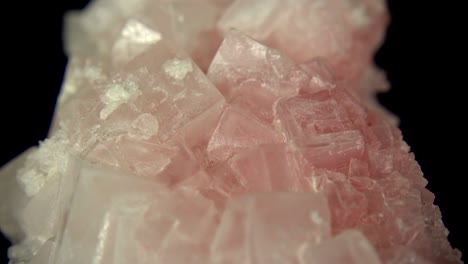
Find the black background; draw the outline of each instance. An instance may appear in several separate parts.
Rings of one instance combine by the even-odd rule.
[[[405,139],[415,153],[429,183],[428,188],[436,194],[436,203],[440,206],[445,224],[450,231],[449,239],[454,246],[467,253],[466,224],[468,224],[466,198],[467,156],[466,134],[464,128],[468,119],[465,110],[468,104],[464,94],[467,88],[466,57],[463,53],[467,46],[462,45],[462,37],[466,32],[464,15],[456,10],[463,10],[447,1],[389,0],[392,21],[385,44],[376,56],[377,63],[386,70],[392,85],[392,91],[379,97],[380,101],[401,118],[401,127]],[[53,112],[55,102],[62,80],[66,59],[62,49],[62,16],[65,11],[85,6],[86,0],[47,0],[43,1],[9,1],[2,5],[2,21],[0,29],[2,47],[0,55],[2,66],[0,81],[0,142],[0,166],[40,140],[46,137]],[[0,263],[7,263],[6,250],[9,243],[0,235]]]

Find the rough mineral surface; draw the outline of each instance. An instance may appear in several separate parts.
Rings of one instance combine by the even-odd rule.
[[[8,252],[12,263],[97,264],[157,263],[166,264],[395,264],[461,263],[460,252],[451,248],[439,209],[433,205],[434,197],[425,187],[427,183],[395,124],[395,119],[375,103],[374,94],[388,87],[383,75],[372,63],[373,54],[381,43],[388,20],[384,0],[97,0],[83,11],[68,14],[66,18],[66,48],[70,59],[50,136],[36,148],[32,148],[3,168],[0,177],[0,228],[15,243]]]

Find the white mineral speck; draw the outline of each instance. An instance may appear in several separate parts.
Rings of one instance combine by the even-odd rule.
[[[147,140],[158,133],[159,129],[159,123],[156,117],[148,113],[144,113],[139,116],[133,121],[129,132],[128,132],[130,137],[136,138],[138,139]]]
[[[189,73],[193,71],[192,62],[188,59],[179,59],[175,58],[165,62],[163,65],[164,72],[172,78],[176,80],[183,80],[186,76]]]
[[[326,83],[319,77],[318,76],[314,76],[311,78],[311,82],[312,82],[320,87],[326,87]]]
[[[397,226],[400,232],[403,232],[406,228],[401,218],[397,218],[396,221]]]
[[[83,70],[83,76],[91,81],[97,81],[102,80],[105,78],[102,68],[92,65],[87,65]]]
[[[74,81],[69,81],[64,84],[60,94],[59,99],[58,98],[60,104],[67,100],[68,98],[76,93],[77,89],[77,87]]]
[[[177,16],[177,19],[179,23],[183,23],[185,20],[185,19],[184,15],[180,14]]]
[[[78,80],[83,78],[88,80],[92,82],[99,81],[105,79],[105,77],[100,67],[92,65],[87,65],[82,69],[76,69],[70,70],[67,71],[66,80],[61,91],[60,95],[58,99],[60,104],[64,102],[78,91],[79,82]],[[75,77],[74,75],[79,76]]]
[[[102,260],[105,253],[104,251],[107,244],[107,240],[109,237],[109,230],[111,219],[110,221],[111,217],[110,212],[106,213],[103,221],[101,224],[101,229],[99,230],[98,237],[98,242],[96,246],[95,252],[95,256],[93,259],[93,264],[97,264],[102,263]]]
[[[322,237],[320,236],[316,236],[315,238],[315,242],[316,244],[320,244],[322,241]]]
[[[20,185],[23,189],[27,196],[31,197],[38,193],[44,186],[47,180],[47,175],[46,174],[33,169],[25,171],[23,170],[19,175],[18,173],[17,179]]]
[[[162,39],[162,35],[160,33],[149,28],[143,24],[135,20],[129,20],[126,24],[122,31],[122,36],[132,41],[132,42],[144,44],[151,44],[156,43]]]
[[[311,212],[310,216],[312,220],[315,224],[320,225],[323,223],[323,220],[318,213],[319,212],[314,211],[312,212]]]
[[[16,179],[22,189],[29,198],[37,194],[47,183],[55,178],[59,174],[63,174],[67,168],[68,160],[68,155],[62,155],[65,150],[68,143],[68,137],[63,130],[58,130],[54,136],[40,143],[40,147],[37,151],[33,152],[28,156],[24,166],[17,171]]]
[[[297,256],[299,257],[300,261],[300,263],[305,263],[306,261],[304,255],[305,257],[305,253],[309,248],[310,246],[308,242],[304,242],[298,247],[297,252]]]
[[[34,252],[36,252],[40,250],[42,245],[41,241],[37,239],[30,239],[24,241],[19,244],[14,245],[9,248],[8,250],[8,254],[11,260],[12,259],[28,259],[33,257],[34,256]],[[25,263],[23,262],[16,262],[19,263]]]
[[[122,104],[129,102],[131,98],[139,96],[141,93],[138,88],[137,84],[133,82],[123,82],[125,83],[112,84],[107,88],[103,96],[101,96],[101,100],[106,106],[101,110],[100,114],[100,118],[104,120]]]
[[[373,248],[367,241],[363,240],[359,240],[358,245],[358,246],[366,251],[373,251]]]
[[[359,28],[367,26],[370,22],[370,18],[366,10],[363,6],[360,6],[355,8],[351,11],[350,16],[351,21],[355,27]]]

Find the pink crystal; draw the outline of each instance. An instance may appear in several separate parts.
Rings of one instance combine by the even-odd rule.
[[[460,252],[450,246],[438,207],[433,205],[434,197],[425,187],[427,182],[395,123],[396,119],[377,104],[374,93],[388,89],[384,74],[372,64],[372,56],[382,40],[388,17],[383,0],[296,0],[192,0],[188,1],[170,0],[148,1],[96,0],[86,9],[66,16],[66,46],[70,59],[49,138],[0,170],[0,192],[3,203],[0,207],[0,228],[15,243],[8,251],[13,263],[175,263],[212,264],[245,263],[395,264],[461,263]]]

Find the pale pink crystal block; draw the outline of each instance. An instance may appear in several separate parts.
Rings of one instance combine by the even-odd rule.
[[[221,91],[226,98],[230,99],[234,97],[242,87],[244,82],[256,80],[261,85],[256,89],[261,89],[267,91],[273,95],[281,97],[295,95],[300,88],[301,81],[307,79],[307,75],[300,70],[291,60],[276,50],[272,49],[253,40],[244,34],[234,30],[228,32],[213,60],[208,72],[208,76]]]
[[[270,128],[244,113],[240,110],[233,107],[228,107],[223,113],[217,126],[208,144],[208,154],[211,160],[225,160],[237,152],[243,149],[247,149],[258,146],[262,144],[275,143],[279,143],[283,141],[283,137]]]
[[[237,106],[247,111],[257,119],[269,125],[273,124],[273,109],[272,107],[278,98],[292,96],[298,94],[300,89],[307,86],[310,79],[311,78],[288,58],[276,50],[267,47],[253,40],[244,34],[237,31],[233,30],[228,32],[213,60],[207,74],[209,77],[231,105]]]
[[[315,245],[330,236],[329,215],[324,197],[315,194],[297,193],[277,193],[273,192],[248,196],[240,196],[229,201],[224,212],[221,223],[211,248],[214,263],[296,263],[298,259],[298,252],[304,244]]]
[[[0,226],[4,234],[11,240],[15,242],[21,240],[23,236],[18,221],[21,217],[21,212],[26,205],[28,200],[27,196],[19,185],[16,178],[16,171],[23,166],[26,159],[32,152],[36,151],[36,148],[30,148],[12,161],[6,166],[1,168],[0,173],[1,176],[0,181],[0,192],[2,200],[2,203],[0,207]]]
[[[256,39],[269,44],[287,54],[297,62],[304,62],[317,57],[324,57],[334,68],[339,78],[353,76],[357,72],[362,72],[372,59],[373,53],[382,39],[387,20],[384,1],[374,1],[370,0],[360,1],[309,1],[305,0],[293,1],[275,1],[263,0],[257,1],[253,4],[246,0],[236,0],[228,9],[217,25],[224,31],[235,28],[244,32]]]
[[[430,262],[420,256],[412,250],[402,247],[401,248],[397,248],[388,252],[387,252],[383,255],[383,259],[385,259],[385,263],[392,264],[428,264],[432,262]]]
[[[219,213],[212,201],[202,196],[199,192],[184,188],[174,190],[168,190],[167,194],[158,195],[145,215],[145,224],[139,227],[138,238],[144,249],[148,250],[154,257],[152,259],[158,263],[173,263],[177,264],[192,263],[210,263],[209,246],[212,240],[218,224],[219,218]]]
[[[344,232],[313,249],[305,252],[301,259],[301,264],[310,263],[333,264],[382,264],[376,252],[372,246],[361,232],[354,230],[350,230]]]
[[[141,222],[145,212],[154,198],[153,193],[158,189],[158,185],[109,171],[83,164],[63,234],[58,238],[59,244],[56,255],[55,263],[120,263],[126,263],[126,260],[138,260],[131,258],[133,254],[138,254],[139,248],[131,234]],[[119,259],[113,259],[117,255]]]
[[[330,209],[332,233],[335,235],[349,228],[354,227],[359,220],[366,215],[368,208],[368,197],[357,189],[346,175],[337,172],[324,169],[317,169],[313,168],[307,170],[305,179],[306,183],[304,188],[309,191],[314,192],[323,193],[327,195],[327,199]]]
[[[300,191],[302,188],[301,184],[302,162],[304,162],[300,154],[296,151],[291,150],[291,147],[285,144],[267,144],[253,150],[244,152],[234,156],[228,163],[233,172],[238,178],[240,183],[247,192],[287,191]]]
[[[7,197],[0,208],[0,227],[15,244],[8,252],[13,262],[42,263],[229,263],[460,263],[459,252],[451,248],[433,195],[425,187],[427,182],[394,123],[373,101],[374,91],[388,87],[383,74],[371,65],[371,58],[382,37],[387,15],[382,1],[318,1],[171,0],[149,1],[96,0],[82,13],[74,13],[67,18],[67,48],[71,57],[50,136],[40,147],[3,169],[0,188]]]
[[[222,39],[221,35],[216,28],[216,24],[223,11],[232,0],[220,0],[162,1],[139,0],[130,2],[118,0],[114,1],[108,0],[93,1],[83,12],[70,12],[66,17],[65,45],[68,53],[95,57],[113,64],[123,64],[137,56],[153,45],[159,42],[170,42],[189,53],[201,68],[206,70],[210,63],[213,55]]]
[[[28,263],[31,264],[39,264],[50,263],[51,259],[51,254],[55,245],[55,243],[50,241],[47,241],[42,245],[40,249],[32,258]]]
[[[72,62],[70,70],[79,74],[68,74],[62,96],[66,94],[67,89],[73,91],[74,97],[67,100],[63,105],[59,105],[56,124],[67,131],[74,131],[85,130],[86,132],[76,136],[80,145],[94,144],[96,140],[95,134],[121,134],[119,130],[134,137],[146,140],[167,141],[172,133],[186,124],[192,119],[223,99],[216,89],[208,80],[190,58],[179,56],[170,50],[162,43],[126,64],[126,71],[106,71],[108,67],[92,64],[89,60]],[[194,102],[191,98],[196,95],[201,100]],[[77,85],[87,85],[82,89],[76,90]]]
[[[10,248],[8,253],[11,258],[29,260],[41,251],[42,259],[47,259],[51,250],[42,249],[42,245],[49,240],[57,236],[62,230],[65,217],[74,188],[74,182],[78,174],[76,161],[68,156],[58,145],[65,143],[56,138],[47,140],[41,144],[40,148],[31,148],[24,153],[14,162],[2,169],[2,175],[14,176],[12,178],[2,177],[6,182],[2,183],[2,187],[7,188],[1,192],[6,196],[3,203],[0,221],[0,228],[14,241],[20,242]],[[16,167],[19,160],[23,163],[21,167]],[[57,244],[52,242],[53,247]]]
[[[355,92],[364,99],[367,105],[382,112],[396,124],[397,119],[387,111],[380,107],[374,97],[376,92],[386,91],[390,88],[383,73],[372,64],[374,53],[382,41],[384,30],[388,23],[388,15],[385,8],[385,1],[379,0],[345,1],[335,0],[325,1],[319,0],[315,1],[301,0],[297,1],[261,0],[253,2],[246,0],[236,0],[226,11],[217,26],[225,33],[234,28],[246,33],[257,40],[283,52],[289,56],[297,63],[307,63],[320,57],[330,65],[340,85]]]
[[[205,240],[210,240],[207,234],[214,232],[215,210],[213,203],[190,190],[179,190],[175,192],[153,182],[137,179],[132,176],[117,173],[113,171],[84,164],[80,174],[65,230],[60,240],[60,245],[58,249],[56,263],[129,263],[133,262],[144,263],[168,263],[206,263],[208,249]],[[180,248],[186,248],[180,253]],[[199,254],[194,253],[198,250]],[[195,261],[198,257],[199,262]]]

